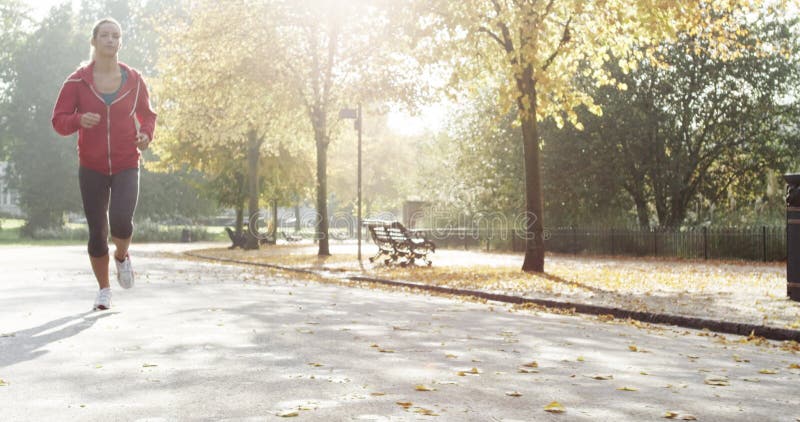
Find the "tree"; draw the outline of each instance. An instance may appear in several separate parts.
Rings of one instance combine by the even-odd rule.
[[[171,16],[163,22],[163,54],[158,66],[162,76],[156,86],[156,92],[163,100],[164,141],[154,146],[161,159],[161,169],[173,168],[179,163],[202,171],[217,181],[234,182],[231,189],[220,190],[218,200],[236,206],[239,217],[242,185],[246,186],[248,200],[250,231],[247,248],[258,249],[258,219],[259,201],[265,182],[272,182],[261,177],[264,157],[289,158],[288,153],[281,157],[278,151],[293,151],[297,134],[302,138],[303,128],[297,126],[296,109],[277,78],[273,59],[278,52],[267,49],[275,44],[263,41],[275,39],[276,15],[270,5],[262,2],[241,1],[223,3],[206,1],[193,4],[182,21]],[[217,189],[225,183],[216,183]]]
[[[64,212],[81,210],[81,204],[76,183],[77,160],[74,143],[60,137],[53,132],[50,122],[52,107],[64,78],[72,72],[86,49],[86,37],[74,29],[71,8],[67,5],[52,9],[36,31],[27,36],[23,45],[14,59],[14,69],[15,79],[10,87],[10,110],[8,116],[8,130],[11,140],[9,155],[12,166],[12,184],[20,193],[20,206],[28,218],[23,233],[32,234],[36,229],[62,227]]]
[[[526,225],[526,251],[522,271],[544,272],[543,205],[540,171],[540,141],[539,122],[550,116],[561,127],[565,120],[579,128],[583,127],[575,110],[580,105],[599,115],[601,108],[574,83],[581,64],[587,65],[587,74],[599,84],[615,84],[613,77],[602,66],[613,57],[621,57],[635,44],[649,45],[651,40],[670,39],[681,29],[686,28],[702,37],[719,41],[709,47],[722,57],[733,53],[727,36],[735,21],[747,15],[750,7],[748,1],[722,0],[711,3],[695,0],[678,3],[660,0],[610,0],[599,2],[542,0],[525,2],[501,0],[472,0],[459,2],[419,0],[415,5],[423,35],[429,35],[422,46],[430,46],[436,56],[450,58],[455,82],[472,81],[487,74],[499,75],[502,81],[500,93],[508,106],[517,105],[519,123],[522,129],[527,220]]]
[[[8,117],[13,107],[11,103],[12,85],[16,78],[16,67],[15,62],[25,41],[24,27],[30,22],[22,3],[18,0],[0,0],[0,41],[0,160],[5,160],[8,153],[7,149],[10,145],[11,139],[8,127],[9,123]]]
[[[316,192],[318,256],[329,256],[328,182],[327,177],[329,147],[339,128],[338,110],[358,102],[369,103],[375,100],[390,100],[408,93],[408,87],[403,84],[408,78],[397,76],[403,74],[401,59],[390,46],[400,29],[386,24],[397,5],[391,2],[359,0],[355,1],[299,0],[279,0],[272,5],[282,13],[276,41],[282,53],[275,57],[282,70],[282,78],[291,88],[294,95],[301,101],[303,109],[312,130],[316,154]]]
[[[604,107],[604,116],[585,116],[586,131],[567,134],[593,150],[596,158],[623,176],[619,183],[635,205],[639,225],[646,227],[654,220],[662,227],[676,228],[685,222],[690,209],[717,205],[738,189],[740,198],[752,195],[754,187],[763,187],[764,174],[772,170],[785,170],[798,138],[798,133],[789,129],[800,116],[800,106],[793,91],[800,79],[798,46],[791,34],[792,24],[771,16],[766,20],[751,23],[749,32],[740,34],[738,41],[743,47],[736,58],[722,60],[708,54],[708,41],[685,33],[674,42],[662,44],[656,52],[658,63],[643,59],[634,71],[624,74],[613,62],[607,65],[616,78],[628,88],[624,91],[603,87],[594,95],[595,101]]]

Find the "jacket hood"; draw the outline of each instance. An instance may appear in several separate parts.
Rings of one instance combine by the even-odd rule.
[[[93,71],[95,64],[95,60],[86,65],[78,68],[70,79],[79,78],[86,82],[88,86],[94,88]],[[119,66],[128,72],[128,77],[124,85],[120,88],[120,92],[126,91],[135,87],[137,82],[138,74],[135,69],[121,62],[118,62]]]

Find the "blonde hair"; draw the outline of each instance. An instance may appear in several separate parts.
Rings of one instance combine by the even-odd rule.
[[[122,27],[120,23],[112,17],[107,17],[100,20],[95,23],[92,32],[92,36],[90,40],[91,41],[96,39],[99,31],[100,26],[104,24],[109,23],[116,25],[120,29],[120,33],[122,33]],[[95,50],[94,46],[90,44],[89,63],[95,59]]]

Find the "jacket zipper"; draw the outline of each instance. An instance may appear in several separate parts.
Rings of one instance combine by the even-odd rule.
[[[112,167],[111,152],[111,141],[110,137],[111,125],[110,119],[111,115],[111,105],[112,105],[126,97],[130,93],[131,89],[124,94],[115,99],[110,105],[106,105],[107,117],[107,154],[109,170],[109,175],[113,175]],[[105,103],[105,101],[102,97],[94,88],[94,87],[87,83],[90,89],[101,102]],[[137,94],[138,96],[138,89]]]
[[[107,111],[107,147],[108,155],[109,175],[113,175],[112,169],[111,150],[111,143],[110,136],[111,124],[110,120],[111,114],[111,105],[106,105]]]

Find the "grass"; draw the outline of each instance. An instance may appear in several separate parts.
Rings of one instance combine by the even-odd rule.
[[[20,231],[25,222],[21,219],[0,219],[0,245],[49,246],[56,246],[84,244],[88,237],[86,224],[67,223],[63,229],[48,231],[42,234],[42,238],[20,237]],[[183,226],[172,226],[149,223],[139,223],[135,231],[135,235],[140,242],[148,243],[155,242],[179,242]],[[191,227],[194,240],[211,241],[223,241],[228,239],[223,227]]]
[[[216,249],[197,251],[200,255],[253,263],[262,263],[309,269],[327,270],[332,273],[346,273],[463,289],[486,291],[580,303],[587,303],[626,309],[724,320],[729,319],[795,329],[800,329],[800,302],[787,301],[785,265],[780,263],[748,263],[736,261],[703,261],[617,257],[600,257],[548,254],[545,273],[525,273],[520,270],[521,255],[442,250],[433,255],[433,267],[372,264],[366,259],[373,251],[374,245],[367,245],[362,268],[351,249],[342,249],[327,257],[317,257],[315,245],[270,245],[255,251]]]

